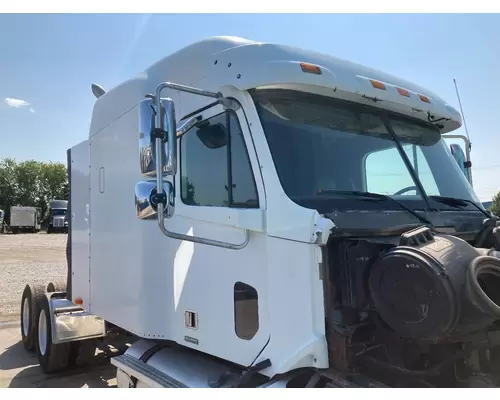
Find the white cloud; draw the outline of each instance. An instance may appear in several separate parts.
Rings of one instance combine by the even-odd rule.
[[[24,107],[29,105],[30,104],[26,101],[21,99],[9,98],[5,98],[4,103],[11,107],[18,108]]]
[[[4,102],[7,106],[15,108],[22,108],[27,107],[31,104],[30,103],[26,101],[21,99],[11,98],[6,98],[5,97]],[[32,113],[36,113],[34,109],[30,107],[28,110]]]

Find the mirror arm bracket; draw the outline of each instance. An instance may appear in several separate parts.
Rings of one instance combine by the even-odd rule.
[[[219,100],[219,102],[223,107],[224,110],[231,110],[238,111],[238,110],[240,107],[239,103],[236,101],[229,98],[223,98]]]
[[[154,128],[151,133],[151,137],[153,140],[160,139],[164,144],[167,140],[167,132],[164,130],[160,128]]]
[[[220,92],[215,93],[207,92],[200,90],[200,92],[206,93],[210,93],[211,95],[212,96],[208,96],[201,94],[202,96],[215,98],[220,105],[222,105],[225,110],[232,110],[237,111],[240,107],[239,103],[229,98],[224,97],[222,93]],[[145,95],[145,98],[150,98],[154,103],[157,97],[153,94],[150,93]],[[196,94],[200,94],[191,92],[189,93]]]
[[[179,240],[183,240],[212,246],[224,248],[232,250],[240,250],[246,247],[249,243],[250,235],[248,230],[244,230],[244,238],[243,242],[236,244],[209,239],[200,237],[192,236],[181,234],[169,231],[165,227],[163,223],[159,224],[160,230],[167,237]]]
[[[177,132],[173,101],[170,99],[161,100],[161,91],[166,88],[217,99],[222,104],[228,106],[234,102],[229,99],[225,99],[221,92],[215,93],[168,82],[164,82],[157,86],[154,98],[154,102],[156,106],[155,127],[152,133],[152,137],[156,142],[156,179],[157,193],[150,199],[155,202],[157,207],[157,220],[160,231],[166,236],[171,238],[235,250],[239,250],[245,248],[249,242],[250,235],[248,230],[244,231],[244,239],[242,243],[236,244],[209,239],[191,236],[168,231],[165,226],[165,212],[170,210],[169,198],[170,194],[162,190],[158,193],[163,186],[163,180],[162,143],[163,139],[167,139],[168,143],[174,143],[177,136]],[[168,147],[167,174],[175,176],[177,169],[177,146],[173,145]],[[169,127],[168,132],[165,132],[163,117],[161,111],[163,104],[167,115]],[[181,128],[181,130],[193,126],[198,121],[194,118],[187,121]],[[169,214],[167,218],[173,216]]]
[[[158,205],[159,204],[163,204],[165,207],[167,203],[167,197],[164,191],[161,193],[156,193],[151,195],[151,202],[153,206],[157,207]]]

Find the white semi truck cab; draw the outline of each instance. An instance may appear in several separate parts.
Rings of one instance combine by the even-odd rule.
[[[62,370],[74,362],[74,354],[118,337],[125,338],[126,346],[110,357],[117,370],[118,387],[423,387],[495,386],[500,354],[500,238],[497,219],[485,211],[442,136],[461,127],[461,115],[437,95],[410,82],[324,54],[233,37],[213,37],[185,47],[108,92],[94,84],[95,103],[88,139],[67,151],[70,187],[67,285],[27,286],[22,298],[21,332],[27,350],[35,349],[44,372]]]

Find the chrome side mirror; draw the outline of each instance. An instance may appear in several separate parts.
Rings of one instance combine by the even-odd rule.
[[[466,136],[460,135],[452,135],[446,134],[441,137],[445,140],[448,139],[458,139],[462,140],[465,144],[465,154],[461,146],[457,144],[450,144],[449,149],[453,158],[457,163],[460,169],[464,174],[469,182],[471,186],[473,186],[472,175],[472,165],[470,156],[471,148],[471,144],[469,140]]]
[[[157,142],[153,136],[156,126],[156,110],[154,100],[147,98],[140,102],[139,107],[139,143],[140,163],[141,173],[146,177],[151,178],[155,178],[157,173],[157,154],[156,150]],[[163,173],[168,173],[167,168],[168,159],[167,154],[168,145],[165,140],[164,143],[161,147],[162,155],[161,159],[162,161]],[[168,116],[163,104],[160,110],[161,118],[163,118],[163,126],[167,126],[167,120]]]
[[[169,99],[162,99],[160,102],[161,123],[159,125],[156,113],[157,105],[154,99],[150,98],[146,98],[139,103],[139,148],[141,173],[148,178],[155,178],[157,175],[157,154],[156,150],[157,144],[155,133],[163,131],[165,136],[162,140],[164,142],[161,148],[162,152],[161,157],[163,169],[161,174],[175,175],[177,158],[177,146],[174,146],[173,151],[169,153],[168,138],[171,130],[176,133],[172,137],[179,138],[196,125],[201,120],[201,116],[191,117],[185,121],[177,128],[175,118],[175,110],[173,102]],[[157,126],[160,129],[156,130]]]
[[[459,167],[463,173],[467,176],[467,172],[466,170],[467,166],[466,161],[466,157],[460,145],[456,144],[450,144],[450,150],[453,157],[459,166]]]
[[[175,177],[177,170],[177,139],[197,124],[199,117],[188,118],[177,130],[174,101],[169,98],[161,98],[161,92],[167,88],[192,94],[217,99],[214,104],[221,104],[225,107],[233,107],[233,101],[225,98],[221,92],[211,92],[169,82],[163,82],[156,87],[155,94],[150,94],[139,103],[139,133],[140,165],[142,175],[148,178],[154,178],[154,181],[140,182],[136,185],[135,192],[136,216],[141,219],[152,219],[156,214],[159,228],[165,236],[180,238],[186,240],[195,241],[192,237],[175,233],[168,231],[164,224],[165,218],[171,218],[174,213],[175,198],[173,184],[164,181],[164,175]],[[232,244],[206,239],[196,239],[204,243],[228,248],[241,248]],[[210,145],[217,146],[220,142],[211,137]],[[248,234],[243,246],[248,243]],[[161,192],[157,192],[157,188],[162,188]]]
[[[142,220],[153,219],[157,219],[157,215],[158,205],[156,201],[157,190],[156,187],[156,182],[152,181],[141,181],[136,184],[135,191],[135,200],[136,214],[137,218]],[[171,182],[164,182],[163,189],[165,195],[167,199],[167,204],[163,208],[163,213],[165,218],[169,218],[173,217],[175,204],[174,202],[175,196],[173,186]]]
[[[139,144],[141,173],[148,178],[155,178],[155,181],[143,181],[136,184],[135,193],[136,216],[140,219],[147,219],[158,218],[159,223],[163,224],[164,218],[172,218],[174,211],[175,200],[173,186],[170,182],[163,181],[165,175],[175,176],[177,169],[177,133],[174,102],[170,99],[162,99],[158,97],[150,98],[141,101],[139,105]],[[190,120],[181,127],[181,135],[185,132],[186,127],[196,122]],[[158,193],[156,190],[160,187],[164,189]]]

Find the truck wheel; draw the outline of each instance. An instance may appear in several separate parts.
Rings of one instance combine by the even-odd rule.
[[[60,292],[65,292],[66,290],[66,282],[61,280],[62,281],[59,281],[51,282],[47,285],[46,290],[47,293]]]
[[[35,327],[34,323],[35,317],[35,310],[38,299],[45,296],[45,288],[41,285],[31,285],[27,284],[22,294],[21,303],[21,312],[20,317],[22,342],[27,351],[35,351]]]
[[[71,347],[70,343],[55,344],[52,342],[51,317],[49,306],[49,301],[46,296],[44,296],[38,300],[36,309],[37,309],[35,322],[36,332],[36,352],[41,369],[45,373],[50,373],[62,370],[68,366]]]

